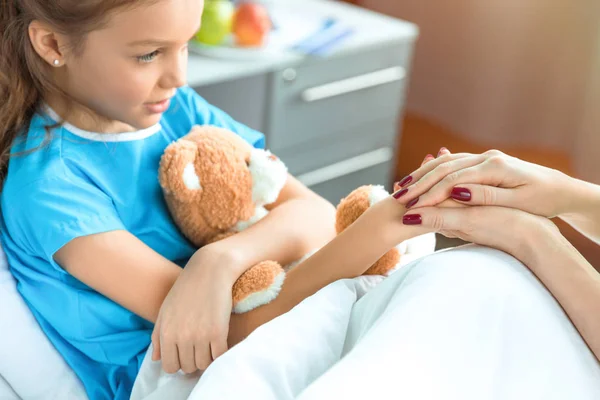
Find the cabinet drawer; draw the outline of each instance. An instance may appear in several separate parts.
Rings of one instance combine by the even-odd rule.
[[[345,197],[355,189],[363,185],[376,184],[383,185],[389,192],[392,167],[392,163],[387,162],[365,168],[333,179],[309,186],[314,191],[329,201],[337,207],[341,199]]]
[[[291,174],[296,175],[305,174],[354,157],[383,148],[396,148],[397,134],[397,119],[387,118],[386,119],[357,126],[345,132],[327,136],[311,142],[291,148],[284,149],[276,153],[287,166]]]
[[[395,117],[400,110],[406,88],[407,66],[406,59],[412,45],[408,43],[389,48],[372,50],[361,54],[311,62],[297,67],[275,72],[271,76],[271,88],[272,108],[267,123],[270,146],[275,152],[346,131],[354,126],[388,117]]]

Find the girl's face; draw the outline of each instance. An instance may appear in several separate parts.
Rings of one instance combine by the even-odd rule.
[[[82,106],[91,110],[105,122],[105,126],[112,130],[142,129],[156,124],[169,106],[169,100],[175,93],[177,88],[185,84],[187,64],[187,42],[199,29],[204,2],[200,0],[161,0],[149,4],[115,12],[105,28],[91,32],[87,38],[81,54],[65,54],[64,68],[57,68],[57,83]]]

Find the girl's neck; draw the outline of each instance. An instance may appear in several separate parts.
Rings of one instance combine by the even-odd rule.
[[[100,115],[99,114],[75,101],[68,102],[64,99],[58,96],[47,96],[45,100],[46,104],[66,122],[82,130],[99,133],[118,133],[133,132],[138,129],[119,121],[114,121]]]

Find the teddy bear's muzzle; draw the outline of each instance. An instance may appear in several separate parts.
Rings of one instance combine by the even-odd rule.
[[[274,203],[277,199],[287,180],[287,168],[283,162],[277,157],[268,151],[257,149],[253,149],[251,153],[250,161],[248,165],[252,178],[253,185],[252,190],[253,200],[256,206],[262,206]]]

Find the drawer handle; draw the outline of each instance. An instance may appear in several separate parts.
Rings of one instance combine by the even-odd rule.
[[[302,99],[306,102],[313,102],[366,89],[397,81],[403,80],[406,76],[406,70],[402,67],[398,66],[355,77],[334,82],[320,86],[305,90],[302,94]]]
[[[388,147],[384,147],[349,159],[344,160],[334,164],[297,176],[298,180],[309,187],[313,186],[345,176],[355,172],[388,162],[393,158],[394,152],[392,148]]]

